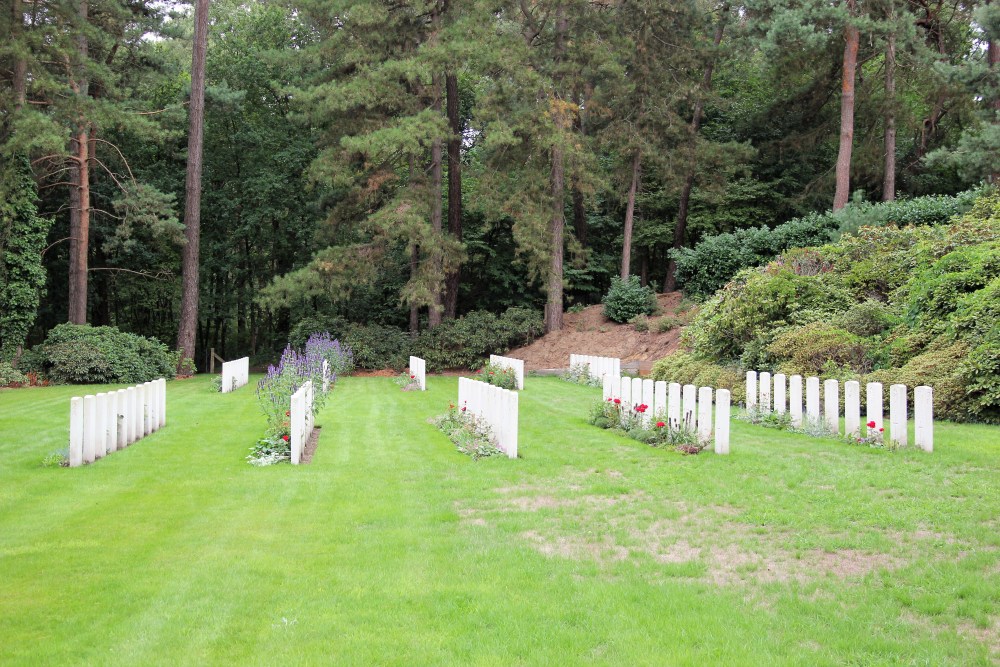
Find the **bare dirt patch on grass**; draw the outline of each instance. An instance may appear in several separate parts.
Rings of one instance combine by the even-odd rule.
[[[527,544],[547,557],[594,561],[603,564],[649,559],[661,565],[692,565],[695,578],[722,586],[746,583],[793,582],[805,583],[831,576],[843,579],[858,579],[880,570],[895,570],[909,562],[901,556],[885,553],[871,553],[856,549],[789,549],[790,535],[785,531],[758,527],[738,520],[743,510],[727,505],[701,505],[680,501],[654,500],[647,493],[634,491],[617,494],[594,494],[580,493],[557,496],[539,486],[523,486],[495,488],[497,496],[474,507],[456,505],[461,521],[468,525],[491,525],[514,514],[542,513],[531,528],[518,533]]]

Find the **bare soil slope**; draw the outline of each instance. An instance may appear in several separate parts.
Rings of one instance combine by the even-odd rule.
[[[646,373],[653,362],[678,349],[681,328],[675,328],[665,333],[655,333],[655,324],[660,316],[675,315],[682,295],[676,292],[658,295],[658,302],[663,312],[659,315],[650,317],[651,332],[636,332],[632,325],[615,323],[602,315],[603,305],[590,306],[578,313],[565,313],[563,330],[547,334],[529,345],[511,351],[505,355],[524,360],[527,370],[568,368],[570,354],[586,354],[621,358],[623,362],[638,362],[638,369]]]

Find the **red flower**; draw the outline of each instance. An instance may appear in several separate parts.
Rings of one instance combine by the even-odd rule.
[[[283,435],[282,438],[286,442],[290,440],[290,436],[286,435]]]
[[[880,428],[878,429],[880,433],[884,432],[885,429],[884,428]]]
[[[621,400],[618,398],[614,398],[616,399],[613,399],[614,404],[619,405],[621,404]]]
[[[482,373],[482,369],[480,369],[476,371],[477,374],[481,374]]]
[[[662,428],[666,426],[665,422],[659,421],[656,423],[656,427],[658,428]]]
[[[643,413],[647,410],[648,406],[645,404],[640,404],[634,407],[634,408],[636,412]]]
[[[612,402],[612,398],[608,397],[610,398],[607,398],[607,402]]]
[[[490,370],[489,375],[494,375],[494,373],[495,372],[491,371]]]
[[[464,405],[461,409],[462,412],[465,412],[467,409]]]
[[[290,416],[290,411],[286,411],[285,414],[285,416]]]
[[[415,379],[415,375],[411,374],[410,377],[410,379]]]
[[[876,422],[874,421],[870,421],[867,423],[867,427],[870,428],[875,428],[876,424]]]

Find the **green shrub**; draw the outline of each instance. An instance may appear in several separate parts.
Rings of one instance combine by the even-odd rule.
[[[995,328],[972,349],[960,370],[965,386],[968,401],[967,410],[971,418],[990,423],[1000,423],[1000,328]]]
[[[9,362],[0,361],[0,387],[6,387],[12,385],[26,384],[28,380],[27,376],[17,370]]]
[[[722,287],[742,269],[763,265],[787,249],[823,245],[848,232],[853,232],[865,227],[941,225],[970,208],[980,191],[970,191],[953,197],[931,196],[893,202],[852,204],[837,212],[815,213],[791,220],[772,229],[765,227],[741,229],[734,232],[705,237],[695,247],[669,251],[677,264],[677,284],[689,296],[706,297]]]
[[[379,369],[390,368],[399,370],[407,366],[412,344],[409,334],[396,327],[376,324],[363,325],[359,324],[352,324],[347,327],[343,340],[353,353],[355,367],[363,369]]]
[[[744,347],[755,340],[758,350],[764,350],[777,330],[795,322],[796,312],[806,310],[833,315],[847,309],[852,303],[850,295],[826,275],[812,276],[799,276],[787,266],[770,265],[765,269],[749,269],[742,272],[704,305],[690,327],[685,330],[685,341],[702,357],[722,361],[732,361],[744,357]]]
[[[320,314],[315,314],[301,319],[291,327],[288,342],[294,349],[300,349],[304,347],[306,342],[312,334],[329,333],[333,338],[342,339],[350,325],[344,318],[337,316],[327,316]]]
[[[498,317],[488,311],[472,311],[457,319],[444,321],[433,329],[422,332],[414,345],[414,354],[424,358],[429,369],[436,370],[451,368],[476,368],[491,354],[501,354],[512,348],[529,343],[543,332],[543,322],[540,314],[525,308],[510,308]]]
[[[655,329],[658,333],[666,333],[676,328],[686,325],[686,320],[681,317],[667,315],[659,318],[656,322]]]
[[[923,270],[914,281],[909,291],[907,318],[911,324],[935,330],[943,330],[946,320],[959,307],[962,300],[990,285],[1000,274],[1000,242],[995,241],[971,246],[966,246],[949,253]]]
[[[630,276],[626,281],[613,276],[609,290],[602,300],[604,307],[603,312],[606,317],[618,323],[624,323],[639,315],[650,315],[656,312],[658,306],[655,292],[648,286],[642,286],[638,276]]]
[[[924,351],[913,358],[900,368],[876,370],[865,377],[863,382],[881,382],[886,389],[893,384],[903,384],[907,386],[911,405],[915,386],[928,385],[934,388],[934,408],[935,418],[966,421],[971,417],[966,389],[966,381],[962,375],[962,367],[968,355],[969,349],[965,343],[951,343],[940,337]]]
[[[650,373],[650,378],[658,381],[677,382],[681,384],[692,384],[730,390],[733,403],[741,403],[745,401],[745,372],[739,367],[721,365],[697,357],[689,353],[678,351],[661,359],[654,363]]]
[[[861,303],[855,304],[835,319],[834,324],[856,336],[867,337],[879,335],[897,327],[903,320],[885,303],[869,299]]]
[[[156,340],[121,331],[114,327],[92,327],[88,325],[62,324],[52,329],[43,344],[35,348],[35,362],[40,364],[44,373],[54,383],[84,384],[141,383],[161,377],[174,377],[178,357],[164,345]]]
[[[830,363],[862,373],[870,371],[873,367],[868,354],[868,346],[863,339],[841,328],[820,322],[815,322],[804,326],[785,329],[768,347],[768,353],[786,374],[820,375]]]
[[[650,329],[649,319],[647,315],[637,315],[629,320],[629,324],[633,327],[636,332],[648,332]]]

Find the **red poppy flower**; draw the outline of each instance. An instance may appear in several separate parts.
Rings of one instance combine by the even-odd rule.
[[[870,428],[875,428],[876,424],[876,422],[874,421],[870,421],[867,423],[867,427]]]
[[[656,427],[658,428],[662,428],[666,426],[665,422],[659,421],[656,423]]]
[[[464,405],[461,409],[462,412],[465,412],[467,409]]]
[[[411,374],[410,377],[410,379],[415,379],[415,375]]]
[[[611,399],[610,397],[606,399],[608,403],[609,402],[612,402],[612,397]]]
[[[282,438],[286,442],[290,440],[290,436],[286,435],[283,435]]]
[[[613,400],[614,404],[619,405],[621,404],[621,400],[618,398],[616,398]]]
[[[884,432],[884,427],[878,429],[880,433]]]

